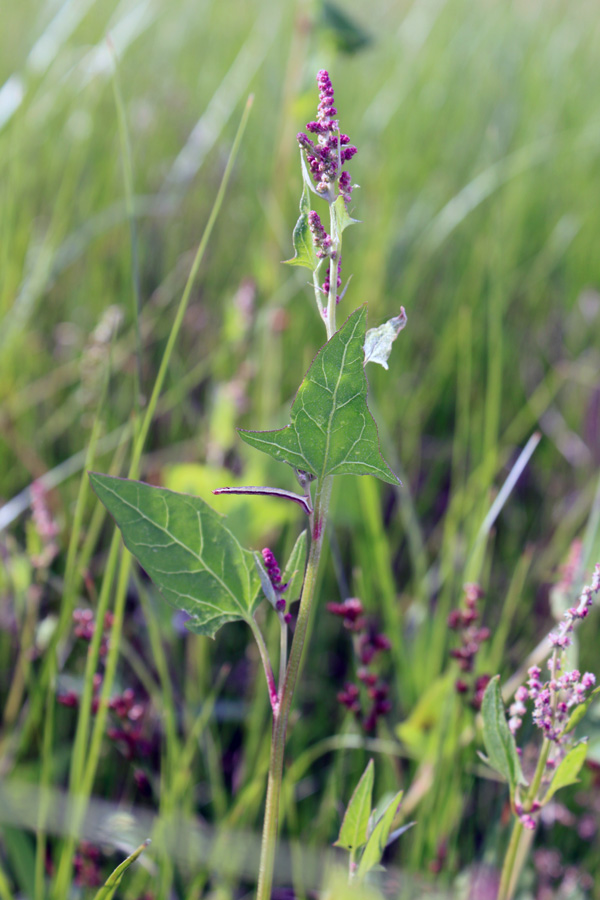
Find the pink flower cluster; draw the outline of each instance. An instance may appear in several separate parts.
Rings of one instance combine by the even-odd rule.
[[[356,716],[365,732],[371,733],[375,731],[378,719],[391,711],[391,703],[388,698],[389,687],[371,665],[379,653],[389,651],[391,644],[386,635],[377,631],[367,619],[361,601],[357,598],[349,598],[341,603],[327,603],[328,612],[343,618],[344,627],[355,634],[355,652],[360,664],[357,674],[357,679],[364,686],[363,690],[354,682],[347,682],[342,690],[337,694],[338,701]],[[360,694],[366,694],[369,708],[365,710]]]
[[[341,167],[355,155],[357,148],[350,144],[350,139],[347,135],[340,133],[339,124],[336,118],[337,110],[334,105],[334,92],[330,77],[326,70],[319,70],[317,77],[317,82],[319,89],[319,102],[316,120],[307,123],[306,130],[316,136],[316,143],[305,133],[301,132],[296,136],[301,148],[305,151],[308,166],[316,184],[316,190],[331,202],[335,199],[335,183],[340,180],[340,192],[346,201],[350,199],[352,188],[349,174],[340,172]]]
[[[284,622],[289,623],[292,617],[290,613],[286,613],[286,600],[282,595],[288,589],[289,583],[283,584],[281,580],[282,573],[273,552],[268,548],[263,548],[262,553],[263,560],[269,578],[277,596],[276,607],[278,612],[284,613]]]
[[[541,681],[542,671],[537,665],[529,668],[527,686],[521,685],[515,693],[515,698],[509,709],[509,727],[514,735],[520,728],[528,699],[534,702],[534,707],[532,715],[534,723],[543,731],[546,738],[558,744],[564,743],[569,737],[564,731],[571,709],[585,700],[587,692],[595,686],[596,680],[594,675],[588,672],[581,675],[577,669],[561,673],[562,663],[560,656],[572,642],[571,634],[576,622],[587,617],[595,595],[600,591],[600,563],[595,568],[591,583],[583,588],[577,605],[568,609],[557,629],[550,633],[549,640],[554,652],[547,664],[551,675],[546,681]]]

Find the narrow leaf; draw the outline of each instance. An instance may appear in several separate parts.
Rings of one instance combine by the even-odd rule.
[[[262,590],[269,603],[276,609],[277,607],[277,602],[279,598],[264,566],[261,554],[257,552],[254,552],[254,559],[261,585]]]
[[[373,784],[374,780],[374,767],[373,760],[370,760],[351,797],[344,815],[338,838],[334,845],[345,849],[351,852],[355,851],[364,845],[367,841],[369,820],[371,813]]]
[[[588,747],[586,742],[580,742],[569,751],[558,766],[544,798],[544,804],[561,788],[579,782],[578,775],[585,761]]]
[[[282,579],[283,583],[287,584],[286,595],[288,602],[293,602],[300,598],[301,593],[304,581],[307,555],[307,533],[304,529],[297,539],[293,548],[282,575]]]
[[[590,706],[594,700],[595,696],[600,692],[600,686],[596,688],[584,702],[574,707],[564,728],[562,729],[561,736],[569,733],[581,722]]]
[[[212,493],[216,495],[230,494],[235,495],[248,495],[253,494],[257,495],[275,497],[289,500],[296,503],[301,506],[303,510],[308,516],[313,511],[307,496],[281,489],[264,486],[240,486],[238,487],[225,487],[213,490]]]
[[[305,182],[300,203],[300,214],[293,232],[293,236],[294,258],[283,261],[289,265],[306,267],[313,271],[317,268],[319,261],[317,257],[312,235],[309,226],[309,220],[310,206],[308,189]]]
[[[113,871],[99,891],[94,895],[94,900],[109,900],[114,896],[116,889],[119,885],[125,872],[140,856],[150,843],[150,839],[147,839]]]
[[[518,784],[523,785],[527,783],[524,778],[514,738],[508,726],[499,684],[500,676],[496,675],[489,683],[485,691],[482,703],[481,710],[483,721],[483,739],[487,751],[489,765],[499,773],[508,782],[512,798]]]
[[[373,475],[391,484],[399,484],[399,479],[390,469],[380,453],[377,429],[366,402],[367,382],[364,372],[364,344],[366,325],[366,305],[355,311],[318,353],[310,367],[299,389],[291,409],[291,424],[275,431],[239,431],[241,438],[252,446],[296,468],[306,471],[319,478],[340,474]]]
[[[379,820],[375,825],[368,839],[358,867],[357,874],[359,878],[364,877],[372,868],[380,863],[387,844],[392,825],[403,795],[403,791],[399,791],[394,797]]]
[[[407,319],[404,307],[401,307],[401,311],[398,316],[390,319],[386,322],[376,328],[369,329],[366,334],[364,350],[365,350],[365,363],[372,362],[382,365],[384,369],[388,369],[387,361],[391,353],[393,344],[401,330],[405,327]]]
[[[125,546],[136,558],[170,604],[189,613],[191,618],[185,625],[190,631],[212,637],[223,624],[240,619],[248,621],[260,601],[259,579],[252,553],[243,549],[223,523],[223,518],[201,499],[134,481],[90,472],[92,487],[121,530]]]

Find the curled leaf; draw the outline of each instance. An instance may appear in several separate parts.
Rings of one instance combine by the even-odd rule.
[[[400,314],[377,327],[367,330],[364,347],[365,353],[365,363],[372,362],[382,365],[384,369],[388,369],[387,361],[391,353],[393,343],[396,339],[401,330],[406,326],[407,318],[404,307],[401,307]]]

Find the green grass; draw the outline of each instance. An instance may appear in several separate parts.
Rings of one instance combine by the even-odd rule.
[[[58,4],[12,3],[2,15],[0,82],[22,83],[23,101],[0,130],[0,496],[8,502],[39,476],[74,458],[71,472],[49,494],[51,509],[60,526],[59,551],[49,570],[34,571],[28,560],[26,513],[10,519],[0,538],[0,709],[0,775],[8,781],[63,789],[85,776],[70,768],[77,712],[52,703],[56,685],[70,676],[84,690],[85,652],[70,636],[71,608],[98,603],[112,532],[81,475],[89,467],[126,475],[137,430],[137,355],[141,397],[148,403],[200,236],[207,223],[247,96],[256,95],[248,127],[176,341],[141,459],[141,477],[204,494],[224,483],[223,467],[291,489],[287,474],[240,443],[234,427],[269,428],[285,423],[295,389],[323,339],[303,275],[278,264],[289,256],[301,182],[295,135],[314,114],[316,69],[331,70],[342,126],[360,149],[351,166],[359,226],[346,232],[343,270],[353,276],[339,318],[367,300],[372,325],[406,307],[408,321],[385,371],[369,371],[370,395],[385,455],[405,483],[398,491],[365,479],[342,479],[333,497],[334,558],[322,576],[318,617],[296,709],[285,792],[285,835],[294,840],[283,882],[315,875],[301,854],[320,856],[336,837],[342,808],[370,754],[376,754],[377,796],[404,785],[417,825],[400,840],[391,865],[412,870],[424,894],[438,846],[446,842],[449,856],[437,884],[446,885],[475,861],[497,862],[507,834],[499,823],[505,793],[481,777],[472,739],[461,740],[474,724],[446,689],[444,711],[403,745],[394,734],[448,667],[446,617],[467,578],[479,579],[487,592],[485,619],[495,633],[481,666],[509,678],[552,625],[547,591],[575,538],[584,537],[587,568],[600,556],[598,513],[600,322],[600,70],[600,17],[594,3],[474,3],[460,0],[345,6],[372,40],[355,54],[343,53],[315,3],[113,2],[71,3],[72,29],[30,51],[48,28]],[[199,846],[173,843],[169,816],[253,831],[259,830],[268,758],[269,711],[259,666],[242,626],[213,642],[177,633],[153,590],[122,568],[120,595],[124,615],[114,689],[132,685],[147,702],[154,748],[147,760],[132,764],[104,737],[95,774],[88,764],[88,790],[122,809],[144,807],[160,814],[152,833],[124,838],[103,869],[104,877],[148,835],[154,842],[120,884],[118,897],[231,897],[252,883],[252,866],[240,858],[215,871]],[[357,594],[392,638],[393,711],[372,745],[363,746],[335,700],[353,660],[349,637],[322,608],[340,595]],[[45,871],[46,846],[70,882],[71,844],[67,827],[43,818],[43,806],[21,822],[0,813],[0,898],[56,896],[56,883]],[[298,519],[261,500],[218,498],[249,547],[292,548]],[[584,843],[558,825],[536,838],[599,877],[596,842]],[[481,528],[519,453],[537,428],[542,439],[490,531]],[[581,634],[581,668],[595,666],[596,615]],[[114,305],[123,321],[111,342],[98,327]],[[57,620],[57,672],[42,638]],[[119,88],[115,96],[107,31],[119,57]],[[143,795],[132,777],[141,767],[151,786]],[[244,289],[255,305],[246,320],[241,302]],[[140,284],[139,353],[135,296]],[[600,758],[596,723],[590,751]],[[116,597],[107,586],[103,598],[112,609]],[[96,824],[85,835],[102,844]]]

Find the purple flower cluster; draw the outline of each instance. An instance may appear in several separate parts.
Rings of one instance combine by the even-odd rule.
[[[357,148],[350,144],[350,139],[347,135],[340,133],[339,124],[336,118],[337,110],[334,104],[334,91],[328,72],[320,69],[317,76],[319,91],[319,102],[316,120],[307,123],[307,131],[314,135],[316,140],[311,139],[307,134],[302,132],[296,136],[301,148],[305,153],[310,172],[315,182],[317,192],[330,203],[334,202],[341,195],[347,208],[351,198],[353,187],[350,174],[341,168],[357,153]],[[337,262],[337,288],[341,288],[341,256],[333,245],[331,237],[326,231],[317,212],[311,211],[309,215],[309,223],[317,258],[330,260],[321,290],[325,294],[329,293],[331,285],[331,272]],[[336,302],[340,301],[341,297],[336,291]]]
[[[282,575],[281,570],[273,553],[269,548],[263,548],[262,553],[263,560],[269,578],[277,596],[276,607],[277,611],[284,614],[284,622],[289,623],[292,617],[290,613],[286,613],[286,599],[282,596],[288,587],[290,583],[282,583]]]
[[[391,703],[388,698],[389,687],[372,667],[375,658],[380,652],[389,651],[391,644],[386,635],[377,631],[364,615],[363,605],[358,598],[348,598],[342,603],[327,603],[328,612],[343,618],[344,627],[355,634],[355,653],[360,663],[357,673],[357,679],[364,686],[362,692],[358,684],[351,682],[346,683],[343,690],[338,693],[337,698],[339,702],[354,714],[366,733],[374,733],[378,719],[391,711]],[[368,703],[366,710],[360,694],[366,695]]]
[[[351,144],[348,136],[340,133],[339,124],[336,118],[337,110],[334,105],[334,91],[328,72],[320,69],[317,76],[317,82],[319,89],[319,102],[316,120],[306,123],[307,131],[316,136],[316,142],[301,131],[296,137],[301,147],[305,152],[308,166],[316,184],[316,190],[331,202],[335,201],[335,184],[341,177],[341,167],[355,155],[357,148]],[[349,200],[352,189],[349,176],[345,176],[340,187],[340,193]]]
[[[557,744],[564,744],[570,736],[563,732],[571,709],[584,701],[587,693],[596,683],[595,676],[590,672],[582,674],[577,670],[561,672],[562,666],[560,655],[572,642],[571,634],[576,622],[587,617],[595,595],[600,591],[600,563],[595,568],[591,583],[583,588],[577,605],[568,609],[556,630],[550,633],[549,639],[554,651],[548,663],[550,678],[545,681],[541,681],[542,671],[537,665],[529,668],[527,686],[521,685],[515,693],[515,698],[509,709],[509,727],[514,735],[520,728],[528,699],[534,702],[534,707],[532,715],[534,723],[543,731],[545,737]]]
[[[464,602],[462,607],[451,611],[447,620],[448,627],[460,634],[460,646],[451,650],[450,655],[457,660],[460,669],[464,674],[473,672],[476,657],[482,643],[488,640],[490,635],[490,628],[478,626],[480,614],[477,608],[478,602],[483,596],[483,592],[478,584],[465,584],[464,589]],[[458,694],[465,695],[471,692],[470,704],[476,710],[480,709],[484,693],[491,676],[487,674],[482,674],[476,678],[472,685],[464,677],[458,678],[454,685]]]

